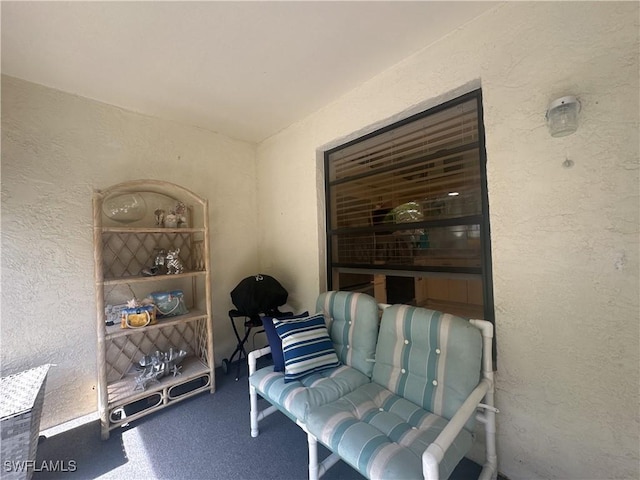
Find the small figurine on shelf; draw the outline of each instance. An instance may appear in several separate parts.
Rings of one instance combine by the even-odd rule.
[[[166,256],[165,250],[160,248],[155,248],[154,253],[153,266],[146,268],[144,268],[141,272],[143,276],[154,276],[159,274],[163,274],[167,273],[165,264]]]
[[[167,228],[177,228],[178,224],[178,217],[172,212],[170,212],[170,213],[166,215],[164,225]]]
[[[154,211],[156,223],[156,226],[160,227],[164,227],[165,219],[165,211],[159,208]]]
[[[174,209],[170,210],[167,214],[162,210],[163,220],[163,226],[166,228],[184,228],[188,226],[187,216],[187,210],[186,205],[182,202],[178,202]],[[156,215],[159,211],[161,210],[156,210]]]
[[[177,350],[171,347],[168,352],[157,351],[150,355],[143,356],[139,362],[141,373],[135,379],[136,385],[135,390],[145,390],[148,384],[159,381],[160,378],[170,375],[176,376],[181,374],[182,366],[180,364],[187,354],[186,350]]]
[[[180,249],[178,248],[174,250],[169,250],[166,256],[166,262],[167,274],[179,274],[183,273],[184,269],[183,263],[178,256]]]
[[[154,383],[159,383],[159,379],[160,373],[151,369],[145,369],[139,376],[135,377],[135,381],[136,385],[134,391],[142,390],[142,391],[146,390],[147,386],[151,383],[156,382]]]
[[[187,222],[186,211],[187,211],[186,206],[183,202],[178,202],[175,208],[174,212],[177,218],[178,227],[185,228],[188,226]]]
[[[127,308],[134,308],[142,306],[142,305],[135,297],[128,301],[127,302]]]

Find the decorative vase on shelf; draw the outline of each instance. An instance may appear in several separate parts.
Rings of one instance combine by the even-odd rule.
[[[174,214],[171,213],[166,215],[164,225],[167,228],[177,228],[178,226],[178,217]]]
[[[112,196],[106,199],[103,204],[103,213],[109,218],[120,223],[131,223],[142,219],[146,213],[146,204],[142,196],[136,193],[129,193]]]

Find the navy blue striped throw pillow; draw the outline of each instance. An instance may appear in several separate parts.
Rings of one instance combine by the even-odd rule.
[[[274,324],[276,331],[282,342],[285,370],[285,383],[297,380],[311,373],[341,365],[327,331],[323,314],[319,313],[302,319],[282,320],[274,319]]]
[[[271,351],[272,358],[274,365],[274,372],[285,372],[284,364],[284,360],[282,348],[282,343],[280,338],[276,332],[274,324],[274,317],[264,316],[262,319],[262,323]],[[309,312],[305,311],[304,313],[293,316],[284,317],[284,319],[288,321],[299,318],[305,318],[309,316]]]

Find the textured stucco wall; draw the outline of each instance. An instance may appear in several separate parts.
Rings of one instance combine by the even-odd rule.
[[[639,478],[639,281],[638,246],[639,232],[639,149],[638,2],[510,2],[500,6],[364,84],[325,108],[258,146],[258,202],[260,210],[260,256],[263,268],[276,272],[292,291],[291,305],[310,309],[322,284],[322,197],[322,174],[317,152],[481,85],[484,97],[499,369],[497,379],[499,469],[513,480],[535,478],[590,479]],[[565,94],[576,94],[582,102],[581,127],[575,135],[554,139],[547,133],[544,117],[548,101]],[[561,166],[566,157],[576,162],[571,169]]]
[[[258,265],[256,232],[255,146],[204,130],[144,116],[12,78],[2,76],[2,320],[0,325],[2,374],[12,373],[46,362],[57,364],[49,373],[42,424],[44,428],[96,411],[96,345],[91,203],[93,190],[131,179],[147,178],[167,180],[182,185],[209,200],[215,356],[217,364],[234,349],[235,343],[226,312],[231,308],[229,292],[241,278],[254,272]]]

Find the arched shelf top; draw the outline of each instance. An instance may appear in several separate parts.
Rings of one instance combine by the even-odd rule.
[[[202,205],[206,205],[206,199],[199,196],[190,190],[181,186],[167,181],[146,179],[128,181],[113,185],[104,189],[96,189],[95,194],[105,198],[115,195],[127,193],[139,193],[148,192],[167,196],[179,200],[193,202]]]

